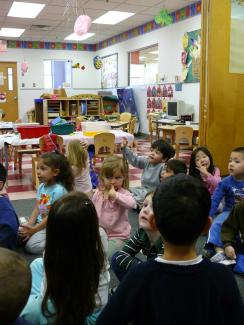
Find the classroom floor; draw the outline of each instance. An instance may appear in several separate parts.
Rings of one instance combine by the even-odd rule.
[[[18,168],[14,170],[12,161],[9,165],[8,176],[8,187],[7,191],[11,200],[18,200],[36,198],[36,191],[32,183],[32,166],[31,155],[23,156],[22,171],[23,169],[22,175],[19,175]],[[142,170],[130,166],[129,171],[130,187],[135,187],[141,185],[140,181]],[[148,139],[136,139],[137,144],[136,149],[138,155],[147,155],[150,150],[150,143]],[[189,162],[190,152],[185,152],[180,154],[180,159],[184,160],[187,164]]]

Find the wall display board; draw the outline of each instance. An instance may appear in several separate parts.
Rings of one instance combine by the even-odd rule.
[[[147,113],[158,112],[156,113],[161,113],[166,111],[167,99],[169,99],[173,97],[173,89],[172,84],[166,84],[162,85],[156,85],[148,86],[147,89]]]
[[[100,58],[102,59],[101,78],[101,88],[117,88],[118,86],[118,54],[116,53],[111,55],[110,55]]]
[[[183,51],[181,55],[182,67],[183,67],[182,76],[182,80],[186,83],[193,83],[200,82],[200,61],[201,39],[201,30],[196,30],[194,31],[185,33],[183,37],[182,44],[183,42]]]

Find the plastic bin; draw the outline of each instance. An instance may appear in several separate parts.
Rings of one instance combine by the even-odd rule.
[[[17,130],[20,134],[21,139],[34,138],[38,138],[44,135],[49,133],[50,131],[50,127],[45,125],[36,125],[34,126],[19,126],[18,125]]]
[[[60,135],[65,135],[70,134],[74,132],[75,126],[74,124],[70,124],[66,123],[68,124],[62,124],[52,125],[51,128],[52,133]]]

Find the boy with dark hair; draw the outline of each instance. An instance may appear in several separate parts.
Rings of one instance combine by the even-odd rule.
[[[16,247],[18,236],[18,231],[19,223],[18,218],[10,201],[6,195],[2,193],[1,192],[3,189],[6,181],[7,173],[5,168],[0,162],[0,218],[0,247],[4,247],[6,248],[13,249]]]
[[[131,165],[138,168],[143,169],[141,177],[141,186],[132,188],[130,190],[133,194],[135,200],[136,200],[138,208],[141,208],[145,197],[149,192],[153,192],[160,183],[160,177],[161,173],[165,166],[165,162],[166,162],[175,155],[175,151],[173,147],[164,140],[157,140],[152,143],[151,150],[149,156],[139,156],[127,147],[128,141],[124,138],[121,145],[124,158],[128,160]]]
[[[31,287],[31,272],[27,262],[24,258],[15,252],[9,250],[4,248],[0,248],[0,325],[26,325],[31,324],[20,318],[18,318],[20,313],[25,305],[29,296]]]
[[[163,180],[163,179],[171,176],[176,175],[180,173],[187,174],[187,168],[186,164],[182,161],[177,159],[170,159],[170,160],[166,162],[166,169],[162,171],[161,176],[161,180]]]
[[[110,325],[114,324],[119,325],[133,323],[133,325],[190,324],[195,323],[199,325],[214,324],[242,324],[244,320],[244,309],[238,288],[232,273],[226,266],[212,262],[197,255],[195,246],[197,239],[209,222],[208,216],[211,202],[210,195],[204,184],[190,176],[180,174],[164,180],[158,187],[153,198],[153,206],[156,225],[164,240],[164,255],[160,256],[153,260],[140,264],[132,269],[123,280],[98,319],[96,325]]]

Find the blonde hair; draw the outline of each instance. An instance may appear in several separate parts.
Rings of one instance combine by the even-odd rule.
[[[101,182],[103,182],[105,177],[111,177],[113,176],[115,172],[119,171],[123,176],[124,178],[122,186],[123,188],[128,189],[129,185],[128,169],[128,165],[127,160],[121,158],[117,156],[111,156],[107,158],[106,158],[103,163],[101,168],[100,175],[99,177]]]
[[[87,166],[88,155],[87,150],[84,149],[81,145],[79,140],[71,140],[68,145],[67,156],[67,158],[70,164],[77,167],[78,169],[82,170],[86,168]]]

